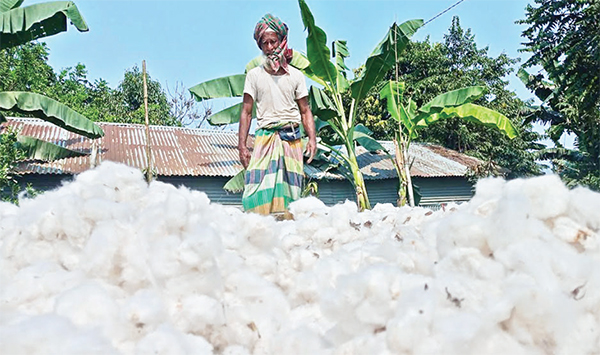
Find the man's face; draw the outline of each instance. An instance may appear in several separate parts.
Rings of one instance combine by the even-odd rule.
[[[278,37],[276,33],[274,32],[269,31],[269,32],[264,33],[261,39],[261,49],[266,56],[272,54],[275,49],[280,45],[280,42]]]

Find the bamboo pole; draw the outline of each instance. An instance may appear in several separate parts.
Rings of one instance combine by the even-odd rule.
[[[144,105],[145,114],[146,136],[146,146],[147,164],[146,179],[149,184],[152,178],[152,166],[150,136],[149,124],[148,105],[147,78],[146,80],[146,63],[144,59],[142,63],[143,79],[143,83]]]

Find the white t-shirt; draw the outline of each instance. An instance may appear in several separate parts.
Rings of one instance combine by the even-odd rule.
[[[301,123],[301,115],[296,100],[306,97],[308,93],[304,76],[301,71],[291,66],[288,66],[289,73],[282,75],[272,75],[266,72],[262,65],[250,70],[247,74],[245,81],[244,92],[250,95],[253,99],[256,106],[257,124],[258,128],[263,128],[271,123],[282,122],[286,122]]]

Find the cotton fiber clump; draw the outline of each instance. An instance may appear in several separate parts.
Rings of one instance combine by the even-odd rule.
[[[316,198],[305,198],[289,206],[295,220],[282,222],[212,203],[204,193],[157,182],[147,185],[139,171],[106,161],[100,167],[82,174],[59,189],[20,202],[20,207],[0,202],[0,349],[7,354],[251,354],[585,354],[600,350],[600,195],[583,188],[569,190],[554,176],[509,181],[490,179],[479,181],[473,201],[436,212],[425,209],[380,205],[360,214],[351,201],[328,207]]]

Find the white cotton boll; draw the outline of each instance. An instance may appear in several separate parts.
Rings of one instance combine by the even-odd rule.
[[[140,355],[151,354],[157,354],[164,355],[195,354],[200,355],[213,353],[213,348],[211,344],[206,341],[203,337],[186,334],[184,334],[169,325],[165,324],[160,326],[157,330],[147,335],[139,341],[135,349],[135,353]]]
[[[173,316],[175,324],[183,331],[188,333],[201,334],[206,336],[205,331],[207,327],[216,326],[221,326],[225,324],[225,318],[223,310],[223,306],[220,302],[213,298],[205,295],[193,295],[184,297],[172,312],[176,312]]]
[[[163,286],[161,287],[172,297],[182,297],[189,294],[198,293],[209,295],[213,297],[218,297],[222,296],[223,290],[223,278],[217,265],[212,261],[205,261],[202,266],[201,273],[196,270],[191,270],[164,280],[160,280]]]
[[[493,253],[502,248],[525,239],[535,239],[539,238],[546,233],[550,233],[549,228],[540,220],[532,217],[533,215],[531,201],[525,196],[520,188],[522,184],[517,181],[513,180],[506,186],[508,191],[505,191],[505,198],[499,201],[496,209],[490,219],[489,231],[487,235],[487,243]],[[507,188],[511,186],[511,191]]]
[[[298,273],[297,275],[293,280],[292,286],[288,293],[288,297],[291,302],[292,306],[296,306],[300,304],[318,302],[320,294],[318,279],[317,275],[311,271]]]
[[[133,201],[144,194],[147,189],[147,185],[140,170],[122,164],[109,161],[104,161],[97,167],[77,175],[70,188],[86,199],[97,197],[104,198],[114,201]]]
[[[9,216],[14,216],[19,211],[19,207],[12,203],[7,202],[3,201],[0,201],[0,220],[2,220],[8,217]]]
[[[530,201],[532,208],[532,216],[541,220],[555,217],[566,212],[569,201],[569,191],[565,186],[557,175],[544,175],[538,177],[520,180],[524,182],[520,188],[521,192],[527,196]],[[507,183],[507,188],[511,185],[512,181]]]
[[[228,346],[223,350],[222,355],[251,355],[250,351],[246,348],[242,346],[238,345],[231,345],[229,346]]]
[[[159,219],[166,229],[166,233],[174,234],[184,229],[186,225],[190,207],[187,198],[186,190],[176,188],[172,185],[156,181],[149,186],[149,195],[150,199],[147,206],[151,211],[150,215],[156,215],[161,214]]]
[[[489,226],[484,219],[476,215],[457,213],[448,216],[438,224],[435,233],[437,236],[437,251],[440,257],[443,257],[449,253],[455,248],[460,247],[470,247],[475,248],[486,255],[491,254],[486,238]]]
[[[290,213],[294,216],[294,220],[298,221],[303,220],[309,218],[313,218],[317,216],[322,216],[326,215],[329,209],[322,201],[315,197],[310,196],[290,203],[289,208]]]
[[[82,217],[95,222],[108,221],[113,222],[120,221],[124,223],[129,222],[135,212],[135,210],[132,203],[111,201],[103,198],[92,198],[84,201],[81,207],[81,213]]]
[[[551,221],[551,226],[553,234],[559,239],[565,242],[580,245],[587,250],[595,250],[598,246],[598,235],[586,227],[576,222],[568,217],[561,216]]]
[[[575,310],[576,305],[572,299],[568,299],[566,295],[554,289],[541,285],[536,284],[536,280],[521,274],[516,274],[505,281],[505,288],[507,296],[514,302],[514,308],[509,319],[505,320],[502,325],[517,341],[528,346],[540,347],[545,353],[554,352],[555,345],[567,336],[574,327],[579,311]]]
[[[159,291],[152,289],[140,289],[123,304],[122,313],[127,320],[134,326],[139,329],[144,329],[146,332],[155,330],[159,325],[166,321],[167,313],[164,301]]]
[[[83,250],[82,258],[84,261],[80,267],[91,276],[107,278],[120,278],[121,267],[118,256],[120,255],[121,243],[125,236],[132,232],[128,230],[122,225],[113,223],[108,221],[105,221],[98,224],[92,232]]]
[[[68,319],[54,315],[42,315],[24,318],[16,323],[0,324],[0,348],[3,354],[26,354],[30,355],[63,354],[67,355],[90,354],[106,355],[118,353],[106,338],[104,338],[92,330],[83,330],[74,326]]]
[[[329,213],[329,218],[331,222],[331,226],[337,229],[341,234],[349,228],[353,228],[350,224],[352,217],[355,217],[357,214],[358,208],[355,202],[347,200],[343,203],[337,204],[330,208]]]
[[[247,267],[248,267],[258,274],[265,278],[271,282],[275,281],[275,275],[277,271],[278,265],[278,261],[274,255],[268,254],[266,255],[247,255],[245,263]]]
[[[384,328],[380,328],[372,335],[358,336],[349,341],[342,344],[336,347],[332,354],[337,355],[369,354],[376,354],[385,355],[392,354],[387,348],[385,341],[385,334],[382,332]]]
[[[116,301],[116,297],[106,287],[96,283],[89,282],[66,291],[56,298],[55,309],[56,313],[71,320],[75,324],[79,326],[96,326],[103,330],[105,336],[114,335],[119,332],[120,314],[120,309]]]
[[[481,280],[497,280],[504,279],[505,275],[505,270],[502,264],[486,256],[482,255],[478,249],[466,247],[460,247],[452,250],[446,257],[441,259],[435,267],[436,275],[442,279],[460,274],[464,276]]]
[[[577,187],[570,192],[569,210],[568,213],[571,218],[581,224],[593,230],[598,234],[600,231],[600,193],[592,191],[584,187]]]
[[[187,268],[180,262],[177,250],[181,242],[179,236],[173,235],[166,235],[161,238],[153,241],[149,246],[148,254],[149,258],[148,261],[153,275],[159,279],[167,279],[174,276],[179,275]]]
[[[470,207],[478,208],[481,204],[491,200],[495,200],[500,198],[504,187],[506,183],[506,180],[499,178],[485,178],[477,181],[475,188],[475,194],[469,203]]]
[[[540,355],[544,354],[538,350],[531,347],[527,347],[517,341],[507,333],[498,327],[496,327],[486,332],[481,334],[475,339],[469,342],[467,348],[460,349],[460,344],[457,354],[500,354],[523,355],[540,354]]]
[[[598,317],[591,313],[584,313],[579,316],[575,325],[570,331],[568,335],[562,338],[562,340],[557,345],[556,354],[571,354],[575,353],[580,354],[589,354],[596,353],[598,350],[600,331]]]
[[[300,272],[306,270],[310,270],[319,259],[321,257],[320,254],[310,249],[297,249],[290,252],[290,259],[291,265],[295,271]]]
[[[448,353],[457,354],[476,353],[471,350],[479,345],[479,343],[484,342],[489,338],[490,334],[495,331],[495,325],[480,316],[481,315],[463,311],[457,311],[439,317],[434,321],[432,329],[434,333],[438,336]]]
[[[182,235],[182,242],[177,246],[178,258],[179,261],[188,266],[193,266],[202,269],[203,262],[208,261],[212,262],[214,258],[219,256],[223,251],[223,247],[222,240],[217,235],[213,228],[202,225],[198,225],[191,228],[189,232]]]
[[[28,309],[33,312],[43,313],[51,311],[54,304],[54,297],[65,289],[69,289],[76,286],[85,280],[85,275],[80,271],[69,272],[59,265],[51,262],[41,261],[20,270],[12,277],[5,287],[0,288],[0,301],[15,308]]]
[[[405,313],[400,317],[390,320],[386,326],[385,338],[387,347],[392,353],[401,354],[420,353],[414,351],[418,346],[431,337],[431,316],[421,312],[422,310],[411,309],[408,313]]]
[[[310,242],[309,238],[305,235],[293,233],[283,236],[279,245],[282,250],[288,253],[303,245]]]
[[[324,339],[313,331],[306,327],[300,327],[300,328],[285,332],[272,340],[271,354],[278,354],[301,355],[306,354],[330,354],[329,345]]]
[[[252,216],[252,222],[247,224],[245,229],[238,232],[241,235],[252,245],[262,251],[269,251],[278,244],[278,237],[275,233],[276,229],[275,225],[276,223],[273,218],[267,218],[258,215],[256,216]]]

